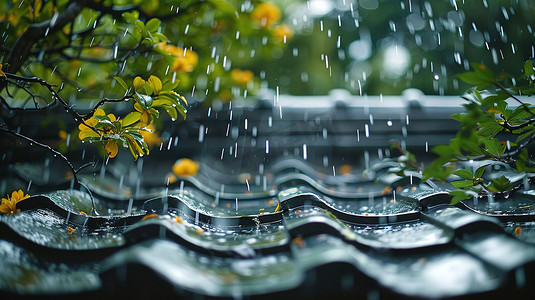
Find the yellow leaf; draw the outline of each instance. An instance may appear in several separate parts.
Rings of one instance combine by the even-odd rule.
[[[126,139],[127,139],[129,148],[134,158],[137,160],[140,154],[144,154],[144,152],[140,145],[138,143],[134,138],[127,134],[123,135]]]
[[[135,77],[133,81],[133,85],[136,91],[140,91],[145,85],[146,81],[140,77],[138,76],[136,77]]]
[[[148,80],[148,83],[152,90],[155,95],[158,95],[160,92],[162,88],[162,83],[160,79],[158,77],[151,75]]]
[[[2,71],[2,64],[0,64],[0,77],[7,77],[5,73]]]
[[[78,136],[80,140],[84,140],[85,138],[92,137],[100,137],[100,135],[94,131],[90,129],[88,130],[82,130],[80,131]]]
[[[115,140],[109,140],[106,145],[105,147],[110,158],[114,158],[117,155],[118,151],[118,146]]]
[[[140,119],[142,124],[146,126],[150,125],[152,123],[153,119],[151,114],[150,111],[146,110],[145,109],[142,114]]]

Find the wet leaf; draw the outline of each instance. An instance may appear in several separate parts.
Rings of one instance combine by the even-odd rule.
[[[454,181],[450,182],[455,188],[464,189],[468,189],[474,186],[474,184],[473,180],[460,180],[458,181]]]
[[[453,174],[458,176],[464,179],[468,180],[472,180],[474,177],[474,176],[471,171],[470,171],[466,169],[460,169],[456,171]]]
[[[477,169],[476,170],[474,173],[474,177],[477,178],[481,178],[485,170],[490,164],[489,164],[482,166]]]
[[[502,192],[507,191],[513,188],[513,184],[511,183],[509,179],[507,179],[503,174],[502,176],[493,180],[489,186],[489,189],[491,189],[494,191],[498,192]]]
[[[137,92],[135,93],[140,104],[146,109],[148,109],[152,104],[153,100],[151,96],[143,94]]]
[[[469,199],[473,196],[472,195],[463,191],[457,190],[455,191],[453,191],[449,192],[449,195],[453,196],[452,201],[451,199],[450,205],[455,205],[464,200]]]

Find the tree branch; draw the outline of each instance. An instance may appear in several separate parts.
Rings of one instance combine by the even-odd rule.
[[[74,181],[79,182],[77,175],[77,174],[79,170],[76,170],[70,161],[60,152],[54,149],[48,145],[38,142],[26,136],[14,131],[7,129],[3,128],[3,126],[0,126],[0,131],[4,132],[25,140],[32,144],[33,144],[42,148],[46,149],[51,152],[56,156],[60,157],[67,164],[73,175]]]
[[[515,100],[523,107],[525,111],[532,115],[534,117],[535,117],[535,113],[530,110],[526,105],[524,102],[517,98],[517,97],[507,90],[507,88],[500,83],[496,81],[493,83],[504,92],[511,98]]]
[[[17,73],[22,65],[27,59],[34,44],[61,29],[66,25],[74,20],[87,4],[87,2],[91,2],[93,1],[81,0],[76,0],[69,3],[63,13],[60,14],[55,18],[39,23],[30,25],[28,29],[18,38],[10,52],[5,63],[7,67],[6,72],[13,73]],[[4,86],[0,86],[0,90],[2,90]]]

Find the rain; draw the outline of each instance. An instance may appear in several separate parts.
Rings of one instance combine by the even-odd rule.
[[[48,77],[61,99],[35,81],[15,78],[3,64],[0,68],[10,74],[0,77],[7,87],[0,86],[2,143],[0,190],[2,197],[20,189],[32,197],[19,201],[20,212],[0,215],[0,224],[15,234],[0,237],[0,254],[11,258],[0,265],[0,292],[30,294],[117,293],[113,285],[126,284],[132,293],[144,289],[131,283],[144,272],[151,273],[148,284],[165,282],[167,293],[180,296],[247,297],[295,292],[302,297],[328,290],[338,297],[353,295],[375,299],[389,296],[430,298],[461,297],[511,289],[519,298],[532,292],[535,233],[534,173],[515,173],[505,164],[494,164],[475,180],[505,178],[519,187],[509,196],[473,192],[458,205],[449,205],[451,184],[429,180],[424,172],[436,156],[436,147],[455,138],[459,123],[449,117],[463,111],[463,93],[470,88],[457,74],[472,70],[471,63],[481,63],[497,73],[519,74],[525,61],[534,58],[535,35],[532,30],[535,7],[528,1],[305,0],[299,1],[244,1],[211,1],[194,4],[157,2],[122,12],[102,17],[93,5],[58,31],[55,22],[62,22],[58,12],[50,13],[50,24],[30,61],[21,65],[20,77]],[[82,249],[92,258],[77,257],[75,263],[32,259],[45,249],[54,255]],[[14,21],[0,14],[0,34],[7,47],[14,45]],[[164,101],[164,91],[174,84],[173,91],[184,97],[185,119],[178,104],[156,107]],[[23,270],[46,280],[22,286],[17,279]],[[58,35],[70,42],[64,51],[44,42]],[[94,126],[92,134],[113,125],[97,138],[81,140],[82,131]],[[476,174],[481,162],[470,160],[455,165]],[[13,3],[1,7],[28,9],[37,21],[35,4]],[[38,109],[51,103],[52,98],[65,116]],[[47,142],[48,148],[38,146],[16,134]],[[519,144],[509,139],[501,146],[509,151]],[[150,16],[160,16],[161,22],[151,29]],[[131,74],[142,78],[146,96]],[[10,53],[2,49],[0,62],[7,62]],[[151,74],[161,79],[160,87],[148,79]],[[45,1],[43,8],[52,9],[52,3]],[[72,276],[65,286],[57,283]],[[35,117],[22,116],[30,109]],[[97,116],[97,107],[107,112]]]

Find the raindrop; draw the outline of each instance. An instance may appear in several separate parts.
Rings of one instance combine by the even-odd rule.
[[[198,142],[201,143],[204,141],[205,126],[202,123],[199,127],[199,133]]]

